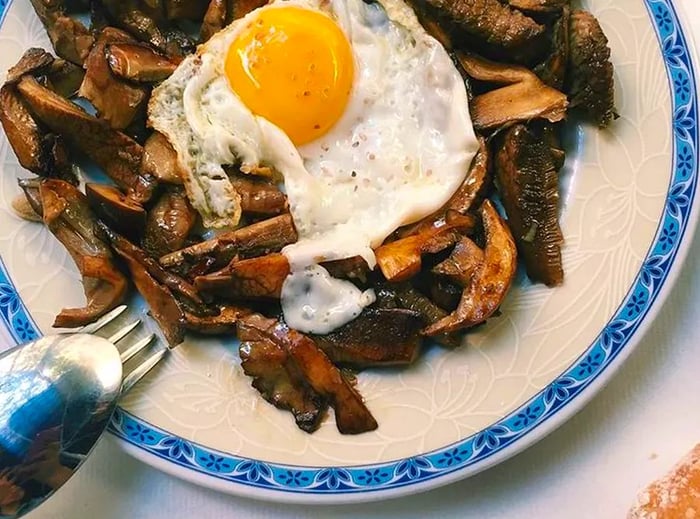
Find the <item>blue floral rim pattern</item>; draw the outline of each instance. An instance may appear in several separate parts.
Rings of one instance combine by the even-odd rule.
[[[150,424],[119,408],[110,426],[111,432],[134,446],[173,464],[225,481],[267,490],[309,494],[341,494],[383,491],[433,480],[485,461],[532,433],[538,426],[551,419],[602,374],[626,347],[653,306],[671,271],[690,222],[698,181],[698,111],[696,82],[688,44],[683,32],[672,0],[644,0],[658,36],[672,92],[673,114],[673,174],[658,231],[632,287],[613,317],[586,352],[566,371],[523,406],[501,420],[476,434],[451,445],[419,456],[371,465],[340,467],[307,467],[280,465],[219,452],[175,436]],[[0,262],[0,319],[18,343],[38,336],[39,331],[21,300],[4,266]],[[0,0],[0,21],[3,17],[8,0]]]

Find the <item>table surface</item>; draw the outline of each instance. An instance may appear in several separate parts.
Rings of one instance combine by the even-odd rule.
[[[580,413],[544,440],[512,459],[475,477],[423,494],[367,505],[305,507],[267,503],[229,496],[194,486],[159,472],[126,455],[111,436],[104,439],[80,472],[47,503],[27,516],[31,519],[127,519],[178,519],[196,514],[199,519],[244,518],[423,518],[438,514],[444,517],[477,518],[623,518],[642,487],[661,475],[700,440],[700,389],[698,335],[695,327],[700,323],[700,238],[695,240],[678,282],[648,333],[616,376]],[[696,35],[700,39],[700,4],[695,0],[678,0]]]

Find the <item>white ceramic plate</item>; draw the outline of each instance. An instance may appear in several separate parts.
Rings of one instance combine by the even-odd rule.
[[[598,16],[609,38],[616,70],[617,106],[622,117],[606,132],[580,126],[572,130],[563,181],[565,192],[563,213],[565,286],[553,290],[531,285],[521,275],[502,309],[503,315],[468,336],[468,346],[451,352],[435,348],[410,370],[361,373],[358,388],[381,426],[376,432],[355,436],[340,436],[331,416],[313,436],[296,429],[290,414],[278,411],[260,398],[240,369],[234,341],[190,341],[176,349],[165,364],[125,400],[110,427],[134,456],[173,474],[223,491],[274,500],[316,503],[370,500],[420,491],[466,477],[506,459],[546,435],[583,406],[625,359],[655,314],[677,273],[697,218],[698,146],[697,97],[690,49],[672,0],[587,0],[584,5]],[[62,306],[79,305],[83,299],[78,273],[62,246],[41,226],[18,220],[8,208],[18,190],[15,177],[24,174],[3,135],[0,139],[0,258],[0,330],[8,344],[27,340],[48,329]],[[6,70],[30,46],[48,47],[47,35],[26,1],[8,5],[0,30],[0,70]]]

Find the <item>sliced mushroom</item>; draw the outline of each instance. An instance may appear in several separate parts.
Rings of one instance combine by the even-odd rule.
[[[110,43],[131,43],[136,42],[130,35],[122,31],[108,26],[100,34],[96,42],[85,61],[86,72],[78,93],[82,97],[87,98],[95,108],[99,117],[105,120],[115,129],[124,129],[130,125],[147,100],[148,89],[121,80],[113,74],[108,63],[107,48]]]
[[[143,231],[146,221],[146,212],[140,204],[127,197],[116,187],[104,184],[92,183],[86,183],[85,190],[88,201],[91,207],[100,218],[113,228],[122,234],[139,236]]]
[[[46,179],[39,184],[39,192],[44,223],[64,246],[71,256],[82,276],[87,305],[82,308],[63,309],[55,319],[54,327],[78,327],[93,321],[105,313],[122,303],[127,293],[128,281],[114,265],[110,249],[95,233],[95,218],[88,205],[86,197],[71,184],[57,179]]]
[[[222,305],[217,309],[217,313],[213,315],[207,315],[199,316],[185,311],[185,325],[187,329],[198,333],[214,335],[232,334],[236,333],[237,325],[241,317],[251,313],[250,309],[228,305]]]
[[[388,281],[397,282],[406,280],[416,275],[420,270],[422,263],[422,254],[436,253],[449,247],[459,240],[460,236],[459,232],[449,225],[445,225],[441,227],[434,227],[421,232],[383,245],[375,250],[375,254],[379,268]]]
[[[357,280],[365,283],[370,272],[367,262],[360,256],[355,256],[353,257],[330,261],[321,263],[321,266],[327,270],[332,277]]]
[[[558,209],[559,201],[557,172],[549,148],[542,139],[525,126],[520,125],[512,128],[505,133],[500,144],[496,160],[497,179],[502,201],[508,217],[508,223],[514,235],[529,277],[534,281],[553,286],[562,284],[564,275],[561,256],[561,248],[563,237],[558,220]]]
[[[123,42],[125,43],[111,43],[106,46],[106,58],[112,72],[118,77],[132,81],[149,83],[162,81],[173,73],[177,65],[148,46],[141,44]]]
[[[398,303],[399,307],[411,310],[419,313],[426,325],[430,325],[439,321],[448,316],[448,312],[434,303],[433,301],[418,290],[408,282],[403,282],[384,286],[377,290],[377,294],[378,300],[382,292],[388,292]],[[438,343],[451,348],[461,345],[461,338],[457,333],[452,334],[446,334],[433,337]]]
[[[545,27],[520,12],[502,4],[497,0],[413,0],[419,13],[425,11],[430,18],[446,21],[457,43],[479,45],[486,50],[502,55],[529,55],[541,48],[545,40]]]
[[[207,256],[214,256],[217,260],[217,264],[224,265],[237,255],[245,257],[256,256],[278,251],[288,244],[293,243],[297,240],[297,235],[290,215],[286,214],[258,222],[245,227],[219,234],[216,238],[198,243],[194,245],[166,255],[160,258],[161,264],[166,267],[172,267],[177,266],[189,260],[197,260]]]
[[[452,312],[458,307],[461,297],[463,291],[463,287],[447,278],[442,276],[425,273],[423,283],[429,283],[427,290],[428,297],[437,305],[448,312]]]
[[[18,82],[22,76],[27,74],[36,75],[43,75],[51,66],[55,59],[54,57],[43,49],[34,47],[27,49],[16,64],[7,71],[6,84],[12,84]]]
[[[16,84],[24,75],[32,75],[36,77],[42,76],[53,90],[64,97],[69,97],[75,94],[82,80],[84,73],[83,68],[61,58],[56,58],[41,48],[29,48],[15,65],[8,70],[5,85]]]
[[[31,113],[27,105],[13,85],[6,84],[0,90],[0,121],[10,144],[17,157],[20,164],[25,168],[41,176],[58,178],[74,184],[78,183],[77,178],[62,139],[56,135],[48,133],[37,121]]]
[[[172,346],[176,346],[184,340],[185,328],[185,314],[170,288],[163,283],[159,282],[151,272],[155,268],[157,272],[167,275],[154,260],[150,259],[143,251],[105,225],[101,225],[102,231],[109,237],[112,247],[125,262],[129,270],[131,279],[150,309],[150,314],[158,324],[167,342]]]
[[[241,342],[239,349],[242,367],[245,373],[253,379],[252,386],[260,392],[263,398],[278,408],[290,411],[293,415],[297,425],[301,430],[310,433],[317,429],[326,413],[327,401],[312,389],[299,369],[283,347],[260,331],[271,326],[274,322],[254,313],[238,322],[238,336]]]
[[[485,131],[507,127],[518,122],[541,118],[554,122],[560,121],[565,117],[568,104],[567,96],[557,90],[546,85],[532,72],[524,67],[500,64],[466,53],[458,54],[460,63],[471,77],[483,81],[506,85],[475,97],[470,104],[470,110],[475,128]]]
[[[377,429],[377,422],[364,404],[362,398],[346,379],[340,371],[316,345],[312,339],[274,320],[259,318],[254,321],[246,318],[245,323],[254,327],[259,332],[260,336],[272,341],[284,350],[314,391],[326,399],[334,409],[338,430],[343,434],[357,434]]]
[[[418,356],[422,341],[421,329],[426,324],[420,312],[404,309],[385,309],[367,308],[355,319],[326,335],[316,335],[312,337],[318,347],[322,349],[333,363],[359,368],[375,366],[391,366],[411,364]]]
[[[176,151],[165,136],[159,132],[155,131],[149,137],[144,144],[143,157],[141,167],[141,171],[145,174],[156,178],[160,181],[173,184],[182,184],[183,181]]]
[[[182,248],[191,232],[197,220],[197,212],[191,207],[183,188],[172,186],[163,192],[157,202],[149,211],[143,241],[144,248],[152,257],[157,258]]]
[[[150,198],[156,183],[152,177],[140,174],[140,164],[143,151],[141,146],[123,133],[110,128],[103,122],[87,113],[74,104],[41,85],[32,76],[24,76],[17,85],[18,90],[33,112],[41,121],[53,131],[63,136],[68,143],[82,151],[104,169],[105,173],[130,194],[136,201],[143,202]]]
[[[162,268],[155,259],[151,258],[144,250],[138,247],[106,225],[102,222],[99,222],[99,228],[104,235],[109,238],[111,244],[136,261],[146,269],[150,276],[170,290],[192,309],[198,310],[201,315],[210,314],[216,314],[216,312],[211,312],[206,309],[199,309],[197,308],[204,305],[204,302],[194,286],[186,280],[175,274]]]
[[[290,270],[289,263],[284,255],[277,253],[233,262],[220,271],[195,278],[195,285],[201,291],[227,298],[236,299],[279,299],[284,281]]]
[[[432,268],[432,273],[447,277],[465,289],[470,284],[474,276],[484,261],[484,253],[469,237],[463,237],[457,243],[447,258]]]
[[[226,0],[210,0],[209,4],[205,13],[200,31],[200,42],[207,42],[214,34],[224,28],[227,23],[227,14],[228,6]]]
[[[549,55],[546,60],[533,70],[544,83],[560,91],[564,89],[569,58],[569,29],[570,9],[564,6],[559,17],[554,24],[551,37],[551,50]]]
[[[68,16],[65,11],[64,2],[60,0],[53,1],[39,0],[31,0],[32,5],[47,32],[57,55],[78,65],[82,65],[94,42],[94,38],[90,31],[79,21]]]
[[[569,33],[570,46],[567,88],[571,101],[571,105],[581,110],[601,128],[608,126],[610,122],[618,117],[614,104],[614,69],[610,59],[611,53],[607,39],[598,21],[591,13],[581,10],[574,10],[571,15]]]
[[[83,68],[63,59],[56,58],[46,73],[46,76],[49,88],[62,96],[68,98],[76,95],[82,83],[85,73]]]
[[[108,18],[120,28],[130,33],[143,42],[147,42],[154,47],[163,52],[172,60],[179,63],[183,58],[195,50],[194,42],[184,31],[167,23],[164,2],[160,0],[101,0],[101,4],[106,7]]]
[[[231,183],[240,196],[241,200],[241,210],[245,213],[249,213],[261,215],[271,215],[278,214],[288,211],[287,200],[285,195],[274,183],[264,180],[252,178],[232,177]]]
[[[40,175],[47,175],[49,167],[49,158],[44,143],[44,133],[40,128],[22,99],[12,86],[4,85],[0,90],[0,118],[5,134],[21,165],[28,170]]]
[[[491,316],[498,308],[507,294],[515,274],[517,256],[515,244],[508,227],[489,200],[485,200],[480,211],[487,241],[484,251],[484,261],[463,293],[458,308],[448,316],[429,326],[424,330],[425,334],[431,336],[439,335],[474,326],[483,322]]]

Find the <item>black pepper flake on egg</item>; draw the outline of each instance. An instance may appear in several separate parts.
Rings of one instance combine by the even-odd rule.
[[[320,124],[314,124],[313,128],[316,130],[319,130],[321,128]]]
[[[351,175],[354,179],[357,175],[357,172],[356,171],[353,171],[352,170]]]

